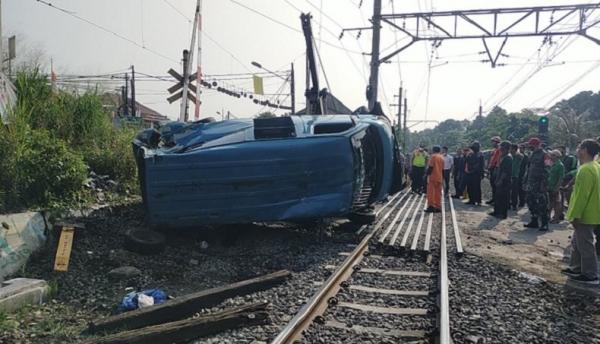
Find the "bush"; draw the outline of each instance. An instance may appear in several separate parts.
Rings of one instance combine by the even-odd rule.
[[[0,161],[0,210],[5,211],[26,208],[49,207],[55,207],[73,204],[78,201],[81,194],[82,187],[87,175],[87,168],[81,155],[69,148],[65,141],[52,137],[48,131],[41,129],[34,130],[18,121],[0,129],[0,135],[8,140],[2,140],[0,144]]]
[[[98,174],[104,174],[126,186],[133,186],[136,178],[136,169],[135,162],[131,149],[131,142],[137,130],[131,128],[119,129],[113,127],[109,113],[103,106],[100,95],[94,90],[80,94],[51,89],[47,76],[41,74],[37,69],[18,72],[15,81],[18,99],[8,125],[0,126],[0,205],[0,211],[4,211],[35,207],[68,206],[80,201],[80,197],[83,193],[83,185],[88,173],[88,168]]]
[[[85,153],[85,159],[91,170],[101,175],[107,175],[114,179],[126,187],[136,190],[135,183],[137,175],[137,169],[134,157],[132,152],[131,143],[137,131],[136,129],[113,129],[112,138],[98,146],[89,148]]]

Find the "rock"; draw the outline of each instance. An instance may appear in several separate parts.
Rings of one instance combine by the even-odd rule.
[[[513,244],[513,240],[509,239],[505,239],[507,240],[503,240],[502,243],[506,245],[511,245]]]
[[[484,339],[482,337],[473,335],[470,335],[465,338],[465,339],[467,343],[477,344],[481,344],[484,343]]]
[[[189,264],[192,265],[197,266],[199,263],[200,262],[196,259],[190,259]]]
[[[47,297],[49,291],[49,287],[45,280],[22,278],[16,278],[3,282],[0,286],[0,311],[7,312],[15,311],[26,305],[37,304],[41,304]]]
[[[209,245],[208,242],[204,241],[203,240],[200,244],[200,249],[202,250],[204,250],[208,249]]]
[[[2,227],[7,230],[11,229],[10,228],[10,225],[6,222],[2,222]]]
[[[138,269],[134,267],[130,266],[123,266],[109,271],[108,276],[110,279],[117,280],[126,280],[131,278],[136,277],[141,275],[141,271]]]

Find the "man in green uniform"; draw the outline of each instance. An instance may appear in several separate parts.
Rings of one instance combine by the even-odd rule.
[[[512,162],[511,185],[511,207],[513,210],[517,210],[520,204],[525,203],[524,199],[521,200],[521,203],[519,203],[519,199],[522,194],[520,189],[521,187],[520,179],[522,162],[524,157],[522,153],[521,153],[517,144],[512,144],[511,147],[510,153],[513,159]]]
[[[548,216],[548,172],[545,165],[546,154],[542,147],[541,139],[535,138],[531,138],[528,143],[532,151],[530,158],[526,176],[525,177],[524,188],[527,193],[527,202],[531,216],[531,221],[524,227],[531,228],[539,228],[540,231],[548,231]],[[541,219],[541,227],[538,220]]]
[[[562,271],[574,281],[595,285],[599,284],[597,255],[594,245],[594,228],[600,224],[600,178],[600,165],[594,161],[595,156],[600,153],[600,144],[593,140],[585,140],[579,145],[578,156],[581,166],[576,176],[574,189],[570,199],[567,217],[575,229],[572,239],[572,249],[570,266]]]
[[[570,197],[573,185],[572,181],[576,174],[578,165],[577,159],[574,155],[567,153],[566,146],[562,145],[555,148],[560,151],[562,155],[562,161],[565,170],[565,174],[562,182],[560,194],[563,205],[567,203]]]
[[[560,194],[560,187],[565,174],[565,168],[561,159],[562,155],[559,150],[552,150],[549,155],[552,161],[552,165],[550,169],[548,182],[549,204],[549,215],[551,219],[550,223],[555,224],[560,223],[560,221],[564,220],[563,203]],[[554,214],[551,214],[553,210]]]

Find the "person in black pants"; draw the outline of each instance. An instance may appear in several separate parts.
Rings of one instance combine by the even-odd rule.
[[[525,206],[526,204],[527,193],[524,187],[524,183],[526,176],[526,172],[529,166],[529,155],[526,150],[524,145],[521,145],[520,148],[523,155],[523,160],[522,158],[519,174],[518,186],[519,190],[519,198],[518,207],[521,208]]]
[[[471,151],[467,156],[465,163],[466,163],[465,170],[467,189],[469,196],[468,204],[477,205],[481,205],[481,182],[484,176],[484,158],[480,151],[480,145],[478,141],[475,141],[470,147]]]
[[[494,211],[489,214],[500,219],[506,219],[508,215],[508,210],[510,206],[510,199],[513,159],[509,152],[511,145],[511,143],[507,141],[503,141],[499,146],[500,152],[500,162],[497,168],[495,182],[496,190],[494,206]]]
[[[444,190],[444,195],[449,195],[450,187],[450,180],[451,174],[454,164],[454,158],[450,155],[448,153],[448,147],[443,145],[442,150],[442,155],[444,162],[443,170]]]
[[[521,193],[520,175],[521,164],[522,166],[523,154],[519,150],[519,146],[516,144],[512,144],[511,147],[510,153],[513,159],[512,165],[511,180],[511,210],[517,210],[519,206],[519,197]]]
[[[452,197],[455,198],[460,198],[463,193],[463,182],[464,168],[465,166],[464,161],[463,150],[458,148],[455,158],[454,156],[453,172],[452,170],[455,193]]]

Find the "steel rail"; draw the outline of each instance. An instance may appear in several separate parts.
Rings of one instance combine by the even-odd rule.
[[[421,212],[420,219],[418,223],[415,235],[414,235],[412,243],[411,248],[412,251],[416,250],[420,236],[421,236],[421,231],[423,224],[425,216],[425,211]]]
[[[409,237],[412,232],[412,228],[420,210],[422,210],[421,208],[421,204],[422,204],[424,199],[425,199],[424,195],[422,195],[413,213],[411,220],[408,225],[405,233],[401,242],[401,247],[405,247],[407,243],[407,241]]]
[[[416,196],[406,211],[402,221],[401,222],[396,229],[391,239],[390,240],[389,245],[392,246],[394,245],[405,224],[407,219],[416,203],[417,200],[419,200],[419,196]]]
[[[392,230],[394,225],[402,214],[404,210],[410,203],[414,195],[410,195],[403,206],[400,209],[396,214],[396,215],[379,238],[379,243],[384,243],[385,240],[389,234]]]
[[[424,250],[425,252],[429,252],[430,250],[431,232],[433,220],[433,213],[429,213],[428,223],[427,226],[425,239],[424,246]]]
[[[446,228],[445,205],[444,197],[442,197],[442,220],[440,244],[440,325],[439,344],[450,344],[451,342],[449,320],[449,301],[448,284],[449,286],[448,277],[447,255],[446,234]]]
[[[401,192],[396,193],[391,199],[375,212],[376,217],[377,216],[387,207],[398,197],[402,194],[403,194],[403,191],[399,191]]]
[[[455,239],[456,245],[456,250],[457,254],[463,254],[463,249],[462,242],[456,216],[456,213],[453,205],[453,201],[451,195],[448,195],[449,202],[450,206],[452,220]]]
[[[370,233],[368,233],[354,250],[309,300],[290,321],[271,343],[274,344],[293,343],[301,337],[303,331],[310,326],[316,316],[325,311],[328,306],[327,302],[331,297],[335,296],[341,287],[341,282],[347,279],[353,272],[353,267],[357,265],[363,258],[365,253],[368,249],[368,244],[379,228],[378,226],[383,222],[379,222]],[[400,205],[401,198],[386,215],[387,216]]]

